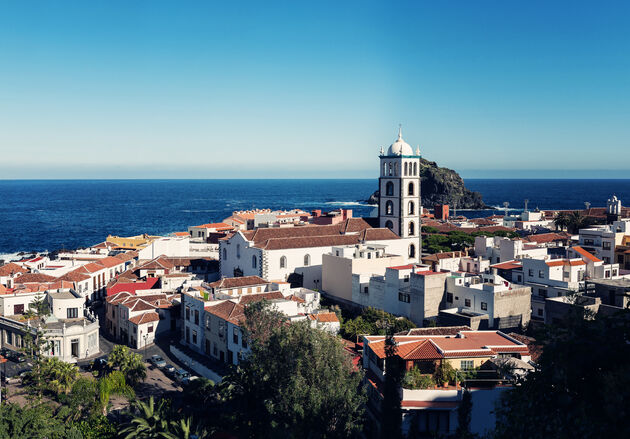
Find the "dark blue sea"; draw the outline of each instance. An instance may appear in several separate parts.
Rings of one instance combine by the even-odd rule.
[[[219,221],[230,215],[232,211],[251,208],[316,209],[353,208],[355,216],[368,216],[373,208],[364,202],[377,187],[377,179],[358,179],[354,180],[92,180],[0,181],[0,255],[23,251],[50,251],[62,248],[74,248],[102,242],[108,234],[124,236],[143,233],[162,234],[177,231],[186,231],[189,225]],[[594,206],[604,206],[608,197],[615,193],[622,201],[630,200],[630,180],[511,180],[467,179],[466,184],[470,189],[481,192],[487,205],[499,207],[506,200],[512,209],[521,210],[524,198],[530,199],[529,208],[554,209],[580,209],[587,200]],[[487,216],[494,212],[490,211],[457,211],[471,217]]]

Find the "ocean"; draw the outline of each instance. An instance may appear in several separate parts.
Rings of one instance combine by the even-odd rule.
[[[369,216],[373,209],[365,201],[377,187],[377,179],[329,180],[267,180],[0,180],[0,259],[17,252],[50,251],[62,248],[76,248],[102,242],[108,234],[126,236],[144,233],[161,234],[186,230],[189,225],[220,221],[236,210],[255,208],[285,209],[298,208],[308,211],[315,209],[329,210],[341,207],[352,208],[355,216]],[[522,210],[525,197],[529,200],[529,209],[582,209],[586,200],[594,207],[604,206],[611,195],[616,194],[622,201],[630,199],[630,180],[521,180],[465,179],[468,189],[481,192],[486,205],[495,206],[495,210],[473,211],[457,210],[462,214],[472,217],[487,216],[500,211],[503,201],[509,201],[511,210]]]

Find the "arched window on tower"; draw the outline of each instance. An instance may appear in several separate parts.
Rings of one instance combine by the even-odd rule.
[[[388,167],[388,175],[391,176],[393,175],[393,166],[392,162],[389,162]]]
[[[410,236],[414,236],[415,234],[415,225],[413,221],[410,221],[408,227],[408,235]]]
[[[408,206],[408,213],[409,215],[413,215],[415,212],[415,205],[413,201],[409,201]]]
[[[386,183],[386,195],[389,196],[393,196],[394,194],[394,186],[393,182],[390,181]]]
[[[408,186],[408,194],[409,196],[413,196],[414,194],[414,183],[412,182],[410,182]]]
[[[252,258],[252,268],[255,269],[257,268],[257,259],[256,255],[253,255]]]
[[[399,175],[398,167],[398,163],[395,163],[394,166],[394,175],[397,176]]]
[[[385,227],[391,230],[393,230],[393,222],[389,220],[385,223]]]
[[[304,257],[304,266],[310,266],[311,260],[311,258],[309,254],[306,254]]]
[[[408,174],[408,164],[406,161],[404,164],[404,176],[407,176]]]
[[[281,256],[280,261],[280,268],[286,268],[287,262],[287,260],[285,256]]]
[[[227,259],[227,249],[225,248],[223,248],[223,258],[224,260]]]
[[[415,245],[410,243],[408,253],[409,254],[409,258],[415,258],[415,252],[416,254]]]
[[[387,162],[384,162],[383,164],[382,175],[385,176],[387,175]]]
[[[417,176],[418,175],[417,172],[417,163],[413,163],[413,176]]]
[[[390,200],[386,202],[386,210],[385,214],[388,215],[393,215],[393,202]]]

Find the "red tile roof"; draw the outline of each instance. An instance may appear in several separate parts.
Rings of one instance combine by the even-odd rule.
[[[88,280],[92,277],[82,272],[81,268],[80,268],[69,272],[57,278],[59,280],[63,280],[73,282],[79,282],[83,281]]]
[[[216,289],[231,288],[235,288],[248,286],[265,285],[270,283],[263,279],[258,276],[244,276],[246,277],[224,278],[217,281],[210,283],[209,286]]]
[[[513,260],[509,261],[492,265],[491,268],[495,268],[499,269],[508,270],[520,268],[522,268],[522,262]]]
[[[207,312],[220,318],[224,320],[229,321],[234,324],[239,325],[245,318],[244,311],[245,309],[243,305],[235,303],[231,301],[226,301],[216,305],[207,306],[203,309]]]
[[[15,284],[34,282],[47,282],[54,281],[55,277],[48,275],[40,273],[25,273],[14,279]]]
[[[156,321],[159,321],[159,314],[156,312],[146,312],[130,318],[129,317],[129,321],[134,324],[137,325],[143,324]]]
[[[339,322],[339,320],[337,316],[334,312],[324,312],[326,313],[309,314],[308,317],[311,321],[312,320],[324,323],[330,323]]]
[[[566,266],[575,266],[586,265],[586,263],[582,260],[561,259],[557,259],[559,260],[546,261],[546,263],[549,267]]]
[[[566,241],[570,239],[570,234],[563,232],[551,232],[553,233],[548,233],[532,235],[527,236],[523,238],[524,241],[529,242],[535,242],[540,244],[544,243],[548,243],[558,241]]]
[[[29,270],[17,264],[11,262],[2,266],[0,266],[0,276],[9,276],[12,274],[25,273]]]
[[[601,262],[603,261],[592,254],[581,247],[579,246],[575,246],[570,248],[579,254],[584,258],[589,260],[593,262]]]
[[[241,295],[239,302],[242,305],[248,305],[248,304],[264,300],[276,300],[285,299],[282,293],[278,291],[274,291],[272,292],[263,293],[255,294],[249,294]]]
[[[115,282],[112,286],[107,288],[107,296],[111,296],[118,293],[123,291],[128,292],[135,295],[138,290],[146,290],[156,288],[158,283],[159,279],[158,277],[148,277],[146,281],[140,282]]]

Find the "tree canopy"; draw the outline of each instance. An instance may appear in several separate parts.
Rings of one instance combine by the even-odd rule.
[[[630,317],[627,309],[622,316],[592,319],[592,316],[572,315],[565,327],[552,327],[544,338],[542,354],[539,361],[539,368],[512,390],[506,392],[497,412],[497,426],[496,437],[500,439],[573,438],[630,437],[630,425],[626,421],[629,413],[630,389]]]
[[[323,331],[313,329],[305,322],[286,324],[279,323],[266,307],[254,309],[248,318],[258,327],[260,323],[255,317],[260,314],[269,321],[262,327],[269,329],[258,333],[264,337],[251,339],[251,352],[232,373],[225,377],[223,381],[228,385],[227,398],[233,409],[233,420],[240,435],[251,437],[326,438],[339,437],[350,437],[361,429],[365,397],[360,385],[362,374],[354,368],[339,339]]]

